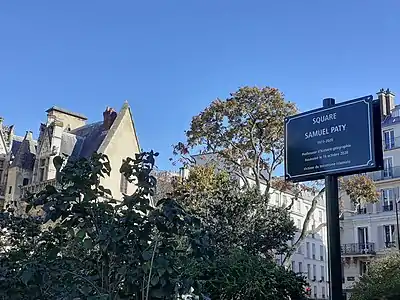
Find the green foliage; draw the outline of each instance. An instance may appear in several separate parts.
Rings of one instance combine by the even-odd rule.
[[[395,300],[400,299],[400,255],[398,252],[394,252],[386,256],[375,260],[370,263],[368,270],[368,274],[362,276],[359,282],[356,284],[352,293],[351,300]]]
[[[110,163],[105,155],[95,154],[88,160],[84,159],[64,165],[62,158],[55,158],[58,182],[56,186],[47,186],[43,191],[25,198],[27,217],[17,216],[12,209],[0,214],[0,226],[3,233],[0,243],[0,299],[135,299],[139,300],[160,299],[181,299],[183,295],[190,295],[194,298],[206,294],[215,299],[303,299],[305,282],[290,271],[276,265],[273,258],[276,252],[285,251],[287,242],[293,237],[294,227],[286,210],[268,208],[265,199],[256,191],[243,192],[229,182],[226,177],[211,173],[208,169],[199,169],[177,190],[174,198],[162,198],[154,208],[150,202],[157,181],[151,174],[156,153],[149,152],[136,155],[134,159],[127,158],[119,170],[129,181],[137,183],[137,190],[131,195],[125,195],[122,201],[115,201],[108,190],[101,185],[101,178],[110,175]],[[43,213],[35,217],[28,213],[39,210]]]
[[[275,260],[275,254],[288,251],[288,242],[294,237],[295,227],[287,210],[279,207],[275,208],[268,206],[266,198],[254,189],[242,191],[234,182],[230,182],[224,175],[216,172],[213,168],[203,166],[194,168],[194,172],[176,192],[175,196],[187,209],[190,213],[202,220],[203,227],[210,234],[211,242],[208,248],[217,254],[213,259],[202,263],[201,267],[197,267],[197,277],[208,279],[202,281],[205,292],[213,299],[291,299],[303,299],[306,283],[302,278],[298,277],[292,272],[276,265]],[[212,180],[212,178],[220,178],[223,180]],[[203,193],[206,185],[207,192]]]
[[[186,159],[191,149],[200,150],[201,153],[216,153],[227,165],[231,166],[231,171],[237,174],[247,183],[246,174],[246,169],[250,168],[253,172],[256,185],[258,188],[262,179],[268,183],[277,166],[283,161],[284,131],[284,118],[297,113],[297,107],[292,103],[285,100],[283,95],[278,89],[269,87],[242,87],[225,100],[217,99],[210,104],[204,111],[193,117],[190,128],[186,133],[187,139],[185,143],[178,143],[174,148],[175,154],[181,154]]]
[[[234,299],[274,300],[291,299],[307,299],[301,294],[304,290],[305,282],[303,278],[297,276],[291,271],[276,265],[273,260],[267,259],[254,255],[250,255],[245,251],[237,248],[231,250],[225,255],[220,256],[211,264],[207,270],[207,274],[212,280],[205,282],[205,288],[210,294],[211,299],[231,300]]]
[[[26,199],[27,205],[26,212],[40,208],[43,212],[40,217],[18,217],[11,211],[0,214],[0,226],[4,233],[2,241],[3,245],[0,255],[0,298],[6,299],[173,299],[188,292],[191,287],[198,289],[195,281],[185,275],[185,271],[182,267],[189,258],[193,264],[199,259],[206,259],[207,255],[201,242],[206,239],[206,235],[200,231],[200,221],[187,214],[183,208],[172,199],[165,199],[155,208],[150,205],[149,200],[156,182],[150,173],[154,164],[155,152],[137,154],[134,159],[127,158],[120,169],[130,182],[137,181],[138,188],[133,195],[126,195],[122,202],[117,202],[111,198],[110,192],[100,184],[100,178],[109,175],[111,168],[106,155],[94,154],[90,160],[82,159],[74,163],[68,163],[63,169],[60,158],[56,159],[58,186],[47,186],[45,190]]]

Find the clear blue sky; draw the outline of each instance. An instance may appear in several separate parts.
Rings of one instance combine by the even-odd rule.
[[[339,101],[376,93],[380,87],[389,88],[400,95],[400,2],[396,0],[313,0],[293,1],[177,0],[139,1],[117,0],[31,1],[5,0],[0,2],[0,113],[8,124],[15,124],[17,133],[22,135],[27,130],[38,131],[40,122],[45,120],[45,110],[54,104],[87,115],[91,121],[101,120],[104,108],[108,105],[119,109],[127,98],[132,108],[141,145],[145,150],[154,149],[160,152],[159,168],[170,169],[171,144],[181,140],[192,116],[198,113],[216,97],[224,97],[242,85],[269,85],[280,89],[303,110],[315,108],[321,105],[322,97],[334,97]]]

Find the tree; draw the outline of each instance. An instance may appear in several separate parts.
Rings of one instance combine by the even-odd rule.
[[[226,171],[241,178],[246,188],[250,188],[254,184],[259,192],[265,190],[267,204],[273,188],[281,192],[287,192],[293,195],[292,201],[287,208],[291,208],[296,198],[300,197],[305,191],[313,191],[315,195],[302,227],[300,236],[295,243],[296,247],[309,234],[308,227],[310,220],[319,200],[323,196],[324,190],[320,183],[298,184],[288,183],[279,178],[274,177],[275,169],[283,162],[284,144],[284,119],[298,112],[295,104],[285,100],[284,96],[278,89],[269,87],[242,87],[225,100],[217,99],[210,104],[204,111],[193,117],[190,128],[186,133],[186,141],[177,143],[174,147],[174,154],[180,155],[180,161],[185,164],[195,164],[198,158],[192,155],[191,151],[198,151],[202,154],[212,154],[217,162],[224,162]],[[343,179],[341,185],[346,192],[350,193],[352,201],[367,201],[374,202],[377,198],[373,181],[364,176],[360,176],[355,179]],[[354,188],[361,186],[361,189]]]
[[[187,179],[182,180],[180,184],[176,186],[174,196],[190,213],[200,219],[205,230],[210,234],[211,242],[207,247],[217,254],[215,259],[202,265],[199,278],[209,278],[203,282],[204,291],[213,299],[303,299],[305,290],[305,280],[300,276],[276,264],[275,259],[275,254],[284,253],[289,250],[288,242],[294,237],[295,227],[287,210],[280,207],[271,207],[267,204],[265,195],[258,193],[256,189],[241,190],[224,172],[217,172],[214,167],[201,165],[192,168]]]
[[[250,169],[253,174],[256,187],[260,189],[262,182],[266,185],[268,190],[275,170],[283,162],[284,130],[284,119],[296,113],[297,109],[294,104],[285,100],[283,95],[278,89],[267,87],[262,88],[252,87],[244,87],[231,94],[231,97],[225,100],[217,99],[208,107],[198,115],[193,117],[190,128],[186,133],[187,143],[179,143],[174,147],[175,153],[183,154],[187,160],[194,162],[188,155],[191,149],[199,149],[200,153],[214,153],[223,160],[230,170],[238,176],[249,186],[248,170]]]
[[[392,253],[372,261],[368,267],[368,273],[362,276],[359,282],[356,283],[352,292],[351,300],[373,300],[377,299],[388,300],[396,300],[400,298],[400,254],[396,252],[392,252]]]
[[[23,217],[14,215],[12,208],[0,214],[0,225],[7,244],[0,250],[0,299],[176,299],[192,290],[199,295],[199,287],[193,279],[189,277],[185,266],[207,260],[207,250],[201,243],[207,241],[207,234],[201,230],[199,220],[186,213],[182,206],[172,199],[164,199],[155,207],[150,206],[150,197],[154,194],[155,178],[149,174],[153,168],[155,152],[147,152],[125,160],[120,170],[128,180],[137,184],[137,191],[131,195],[125,195],[122,203],[113,200],[108,190],[100,184],[100,178],[109,175],[111,167],[107,157],[96,153],[89,160],[83,159],[73,163],[69,163],[61,169],[63,162],[59,156],[54,160],[58,171],[57,177],[58,181],[57,186],[48,186],[42,191],[25,199],[27,203],[26,211],[40,207],[44,214],[37,217]]]

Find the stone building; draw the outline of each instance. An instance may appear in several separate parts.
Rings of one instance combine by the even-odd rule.
[[[382,134],[383,140],[377,142],[382,142],[384,151],[384,170],[366,174],[373,179],[381,196],[377,203],[364,205],[359,207],[354,206],[348,198],[344,198],[344,207],[345,211],[341,225],[341,242],[343,281],[343,288],[349,298],[353,286],[363,274],[367,273],[369,262],[373,259],[385,255],[390,251],[399,251],[398,236],[399,228],[398,209],[400,196],[399,192],[400,182],[400,105],[395,106],[395,100],[394,95],[388,88],[387,90],[381,89],[377,94],[381,106],[382,120]]]
[[[120,173],[119,168],[124,158],[134,156],[140,149],[131,111],[129,105],[126,101],[118,113],[110,107],[105,110],[101,121],[93,123],[87,123],[87,118],[83,115],[66,110],[56,106],[52,107],[46,111],[47,115],[46,121],[40,124],[38,141],[34,139],[32,132],[27,131],[24,137],[14,135],[14,126],[5,126],[0,118],[0,204],[6,205],[20,199],[27,191],[36,192],[42,189],[47,185],[55,183],[56,170],[53,164],[53,158],[61,154],[71,160],[90,157],[92,153],[96,152],[105,154],[109,157],[112,169],[110,177],[102,178],[102,185],[111,190],[113,198],[120,199],[123,193],[129,193],[134,191],[134,185],[129,183]]]

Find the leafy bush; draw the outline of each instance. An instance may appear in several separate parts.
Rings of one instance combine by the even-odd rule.
[[[137,155],[135,159],[128,158],[121,167],[121,172],[125,174],[130,181],[136,181],[139,187],[133,195],[126,195],[121,203],[111,199],[110,191],[101,186],[100,178],[110,174],[110,163],[105,155],[96,154],[89,160],[82,159],[61,169],[62,162],[59,157],[55,163],[58,168],[58,186],[47,186],[45,190],[26,199],[27,205],[26,211],[41,208],[43,212],[41,217],[19,217],[11,210],[1,214],[0,225],[4,232],[7,245],[3,250],[0,257],[1,264],[0,297],[4,299],[174,299],[178,296],[189,292],[190,288],[197,288],[195,281],[183,276],[185,272],[182,268],[189,256],[191,260],[207,257],[200,242],[206,238],[200,229],[200,222],[186,213],[184,209],[172,199],[163,199],[157,208],[151,207],[149,201],[156,182],[150,174],[156,153],[150,152]]]
[[[359,282],[355,286],[352,292],[351,300],[395,300],[400,299],[400,255],[398,252],[394,252],[371,262],[368,269],[368,274],[362,276]]]

